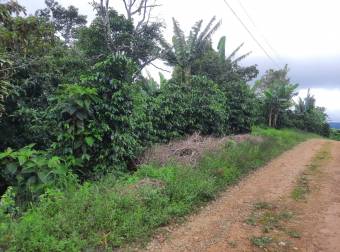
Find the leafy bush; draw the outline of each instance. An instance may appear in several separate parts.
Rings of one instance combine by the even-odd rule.
[[[173,81],[169,81],[164,84],[161,88],[158,95],[155,97],[152,109],[152,118],[155,131],[157,137],[160,141],[164,141],[184,135],[188,131],[189,124],[187,116],[187,112],[189,109],[189,97],[185,94],[189,93],[187,92],[188,87],[185,86]]]
[[[193,76],[189,83],[179,83],[173,80],[166,83],[162,86],[157,97],[156,96],[152,115],[154,128],[159,139],[166,140],[186,134],[190,134],[196,131],[206,134],[222,135],[227,133],[227,129],[228,109],[225,105],[225,97],[216,84],[205,77],[197,76]]]
[[[289,127],[294,128],[321,135],[327,137],[329,137],[331,133],[331,130],[329,125],[327,121],[327,117],[324,113],[321,108],[316,108],[311,110],[303,113],[299,113],[295,111],[293,112],[287,112],[284,116],[281,124],[282,124],[283,127]]]
[[[77,173],[83,178],[97,178],[113,169],[125,171],[128,163],[133,160],[152,139],[152,125],[149,116],[149,98],[141,92],[141,88],[132,82],[136,66],[131,60],[120,54],[115,54],[96,64],[89,74],[83,76],[81,84],[77,85],[66,85],[56,98],[58,102],[54,110],[59,113],[60,130],[58,141],[54,146],[57,152],[73,160]]]
[[[330,127],[327,121],[327,115],[325,112],[325,108],[316,106],[315,103],[316,101],[313,95],[310,94],[309,89],[307,95],[304,99],[299,98],[298,102],[295,105],[294,111],[290,111],[290,110],[283,114],[284,115],[283,119],[281,123],[284,127],[291,127],[318,134],[327,137],[329,137],[331,133]]]
[[[0,181],[3,186],[2,190],[6,189],[8,185],[15,188],[17,195],[17,201],[24,203],[30,200],[34,200],[48,188],[52,186],[65,187],[70,179],[70,177],[67,164],[57,156],[50,156],[47,152],[43,151],[34,150],[32,144],[21,149],[14,151],[10,148],[0,154],[0,168],[1,170]]]
[[[229,109],[226,105],[226,98],[216,83],[207,79],[206,77],[197,76],[193,76],[190,82],[189,87],[189,104],[190,108],[188,116],[189,124],[189,133],[196,131],[198,131],[204,134],[222,135],[227,133],[228,126],[227,122],[229,114]]]
[[[56,97],[57,103],[55,107],[53,107],[53,113],[57,115],[57,120],[59,123],[59,129],[57,133],[57,142],[52,145],[57,154],[66,157],[71,160],[75,171],[82,176],[89,173],[87,163],[90,159],[95,157],[91,148],[96,140],[100,140],[100,136],[93,131],[96,127],[96,123],[94,120],[94,104],[99,101],[96,89],[82,86],[74,84],[75,85],[65,85],[60,89],[58,94]]]
[[[251,131],[251,127],[254,125],[258,110],[258,101],[257,101],[254,93],[249,86],[249,85],[244,82],[228,82],[230,83],[219,84],[226,97],[226,107],[229,107],[230,113],[228,123],[228,127],[230,132],[234,134],[247,133]]]
[[[90,75],[83,78],[83,85],[94,87],[97,89],[100,99],[94,107],[95,113],[94,117],[97,124],[95,130],[100,136],[101,140],[95,143],[94,147],[98,152],[93,154],[96,160],[94,166],[97,171],[104,170],[109,171],[113,167],[122,169],[126,168],[126,164],[130,162],[139,154],[150,138],[149,133],[152,130],[151,123],[148,118],[147,105],[146,99],[141,92],[141,88],[134,83],[132,83],[133,75],[137,69],[135,64],[131,60],[120,54],[116,54],[97,64],[95,66]]]
[[[334,140],[340,141],[340,130],[336,129],[331,129],[331,131],[330,138]]]

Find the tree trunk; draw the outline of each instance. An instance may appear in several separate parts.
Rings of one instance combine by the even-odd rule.
[[[105,5],[104,4],[104,0],[101,0],[99,6],[99,11],[100,17],[102,20],[105,31],[106,44],[107,48],[109,51],[113,51],[113,48],[111,38],[111,30],[109,16],[109,1],[111,0],[106,0]]]
[[[272,127],[272,109],[270,109],[269,116],[268,126],[271,127]]]
[[[188,82],[189,83],[191,79],[191,66],[187,66],[185,69],[184,73],[185,75],[185,82]]]
[[[274,118],[274,122],[273,125],[275,129],[277,126],[278,113],[275,113]]]

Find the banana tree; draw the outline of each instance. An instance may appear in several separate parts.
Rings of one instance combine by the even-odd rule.
[[[224,61],[228,62],[231,65],[235,65],[242,60],[251,54],[251,52],[249,52],[240,56],[235,59],[234,58],[238,51],[243,47],[244,43],[241,43],[227,58],[225,53],[226,49],[226,37],[224,36],[222,37],[221,37],[218,43],[218,47],[217,47],[220,58],[220,59],[223,63]]]
[[[264,102],[268,112],[268,127],[277,127],[277,123],[278,119],[280,113],[286,110],[293,105],[293,97],[297,95],[295,91],[298,86],[297,84],[293,84],[277,81],[272,84],[269,88],[264,91]]]
[[[188,37],[186,37],[183,31],[180,27],[178,22],[173,18],[174,34],[172,41],[173,45],[172,46],[164,41],[162,42],[166,52],[163,58],[164,58],[169,66],[175,67],[179,71],[182,83],[183,82],[187,81],[191,75],[191,68],[194,61],[203,55],[208,46],[210,46],[210,41],[211,37],[221,25],[221,21],[216,22],[216,17],[213,17],[207,25],[202,31],[203,20],[199,20],[192,28]]]

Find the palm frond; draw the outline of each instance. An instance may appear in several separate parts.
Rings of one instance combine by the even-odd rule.
[[[220,27],[222,23],[221,19],[220,21],[217,22],[213,27],[214,28],[211,28],[207,34],[203,37],[203,40],[207,40],[211,38],[211,37]]]
[[[162,48],[161,57],[161,59],[165,60],[167,63],[167,65],[172,66],[176,65],[177,61],[175,53],[173,50],[173,46],[168,43],[164,38],[159,39],[159,41]]]
[[[203,21],[204,20],[199,20],[199,21],[195,23],[195,24],[192,28],[189,36],[187,46],[188,44],[188,50],[190,51],[190,55],[196,54],[195,53],[196,47],[196,43],[198,39],[198,35],[201,29],[201,28]]]
[[[221,37],[218,43],[218,46],[217,47],[220,58],[220,59],[224,61],[226,56],[225,55],[226,38],[226,37],[227,36],[222,36],[224,37]]]
[[[247,57],[248,56],[253,52],[249,52],[240,56],[234,60],[232,60],[232,64],[236,64]]]
[[[210,21],[205,28],[200,34],[197,40],[196,47],[197,52],[199,53],[203,51],[210,45],[211,45],[211,38],[212,34],[214,34],[220,26],[221,25],[221,21],[220,21],[214,25],[214,23],[216,19],[215,15]]]
[[[175,50],[175,54],[178,62],[180,65],[184,65],[186,62],[187,48],[185,36],[183,30],[181,30],[181,29],[178,22],[173,18],[174,32],[173,41],[173,45]]]
[[[228,61],[232,61],[232,59],[241,48],[243,47],[244,43],[241,44],[228,56],[226,60]]]

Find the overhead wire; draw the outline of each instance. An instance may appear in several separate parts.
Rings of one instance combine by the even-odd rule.
[[[249,13],[245,7],[240,0],[237,0],[238,3],[241,8],[251,23],[261,36],[263,40],[266,44],[276,56],[277,58],[281,58],[279,54],[275,48],[274,50],[274,48],[263,33],[260,30],[256,24],[254,20]]]
[[[273,64],[278,68],[280,68],[278,64],[274,59],[262,45],[256,38],[247,26],[243,21],[232,7],[228,2],[227,0],[223,0],[224,2],[233,14],[236,17],[243,27],[248,33],[254,41],[264,53]]]

